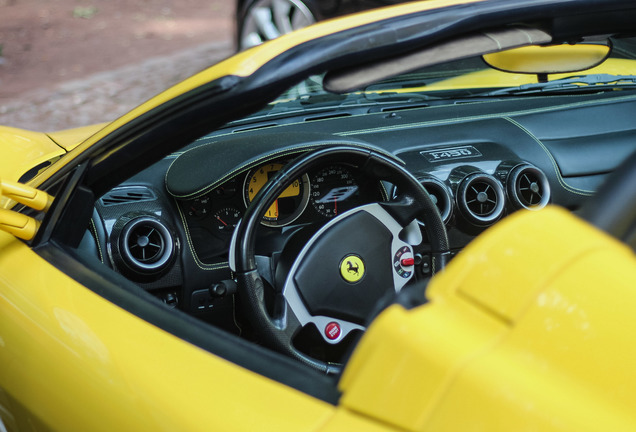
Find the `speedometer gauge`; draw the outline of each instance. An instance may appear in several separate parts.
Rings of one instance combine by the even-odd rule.
[[[337,165],[333,165],[322,169],[315,174],[311,180],[311,201],[315,209],[322,215],[330,218],[342,213],[356,206],[355,196],[358,191],[358,186],[355,181],[351,172],[343,166]]]
[[[306,208],[309,198],[309,179],[306,174],[300,178],[295,180],[289,187],[287,187],[265,213],[262,224],[273,227],[286,225],[292,222],[298,218]],[[284,165],[280,163],[271,163],[261,166],[251,171],[246,178],[244,188],[244,200],[247,207],[250,204],[258,193],[271,177],[273,177]]]

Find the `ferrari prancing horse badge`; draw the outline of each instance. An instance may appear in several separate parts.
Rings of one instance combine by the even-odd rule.
[[[362,279],[365,273],[365,268],[363,260],[359,256],[355,255],[348,255],[341,261],[340,268],[340,272],[345,281],[352,283],[356,283]]]

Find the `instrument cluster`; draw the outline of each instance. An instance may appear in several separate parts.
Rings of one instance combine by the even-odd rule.
[[[263,230],[272,232],[288,225],[311,224],[323,224],[340,214],[360,205],[384,200],[381,184],[376,180],[372,181],[355,167],[343,164],[331,164],[323,166],[304,174],[287,187],[268,209],[262,219]],[[288,162],[284,160],[265,163],[245,173],[232,178],[210,192],[196,198],[179,202],[186,224],[188,234],[198,257],[203,263],[213,263],[221,259],[227,259],[227,253],[232,234],[247,208],[266,183]]]

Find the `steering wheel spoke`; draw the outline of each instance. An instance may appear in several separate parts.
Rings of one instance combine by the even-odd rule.
[[[416,201],[414,197],[405,194],[389,202],[378,203],[396,222],[405,227],[415,220],[422,210],[421,206]]]
[[[247,303],[248,317],[266,344],[326,373],[333,370],[333,363],[312,358],[294,346],[294,338],[307,326],[315,326],[327,345],[340,345],[353,331],[364,331],[369,318],[377,312],[377,305],[390,296],[396,296],[407,283],[415,278],[413,246],[422,243],[422,236],[417,219],[424,221],[433,254],[448,255],[448,240],[443,222],[429,195],[415,178],[396,160],[370,150],[352,146],[342,146],[322,149],[304,155],[289,164],[265,185],[245,213],[244,217],[237,227],[232,242],[230,262],[236,274],[242,299]],[[369,204],[353,209],[334,218],[316,232],[304,237],[288,250],[289,260],[272,272],[270,261],[255,256],[256,229],[267,209],[294,179],[319,165],[338,162],[343,159],[373,174],[379,179],[393,183],[404,193],[394,202]],[[268,313],[265,303],[263,279],[282,285],[282,289],[276,296],[272,313]]]
[[[354,323],[341,318],[335,318],[331,316],[312,315],[302,298],[300,293],[291,276],[285,286],[284,293],[287,303],[298,323],[302,328],[312,323],[317,328],[325,342],[329,344],[336,344],[340,342],[353,330],[365,330],[365,326]]]

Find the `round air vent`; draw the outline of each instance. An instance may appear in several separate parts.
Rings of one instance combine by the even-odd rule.
[[[437,207],[444,223],[448,222],[452,214],[453,207],[452,202],[452,196],[448,187],[439,179],[432,177],[428,177],[419,179],[420,183],[424,186],[433,201]]]
[[[504,201],[505,197],[503,187],[493,176],[483,173],[474,173],[463,179],[458,189],[457,200],[460,209],[465,218],[472,223],[479,225],[486,225],[494,222],[502,216],[504,208]]]
[[[165,225],[160,220],[147,216],[143,216],[132,220],[124,226],[120,236],[120,242],[119,247],[122,259],[133,270],[145,273],[152,273],[160,271],[168,265],[174,253],[175,247],[172,235]]]
[[[550,187],[547,177],[540,169],[528,164],[524,164],[516,167],[510,171],[507,181],[507,189],[511,202],[519,209],[523,208],[527,209],[536,210],[540,209],[546,206],[550,199]]]

